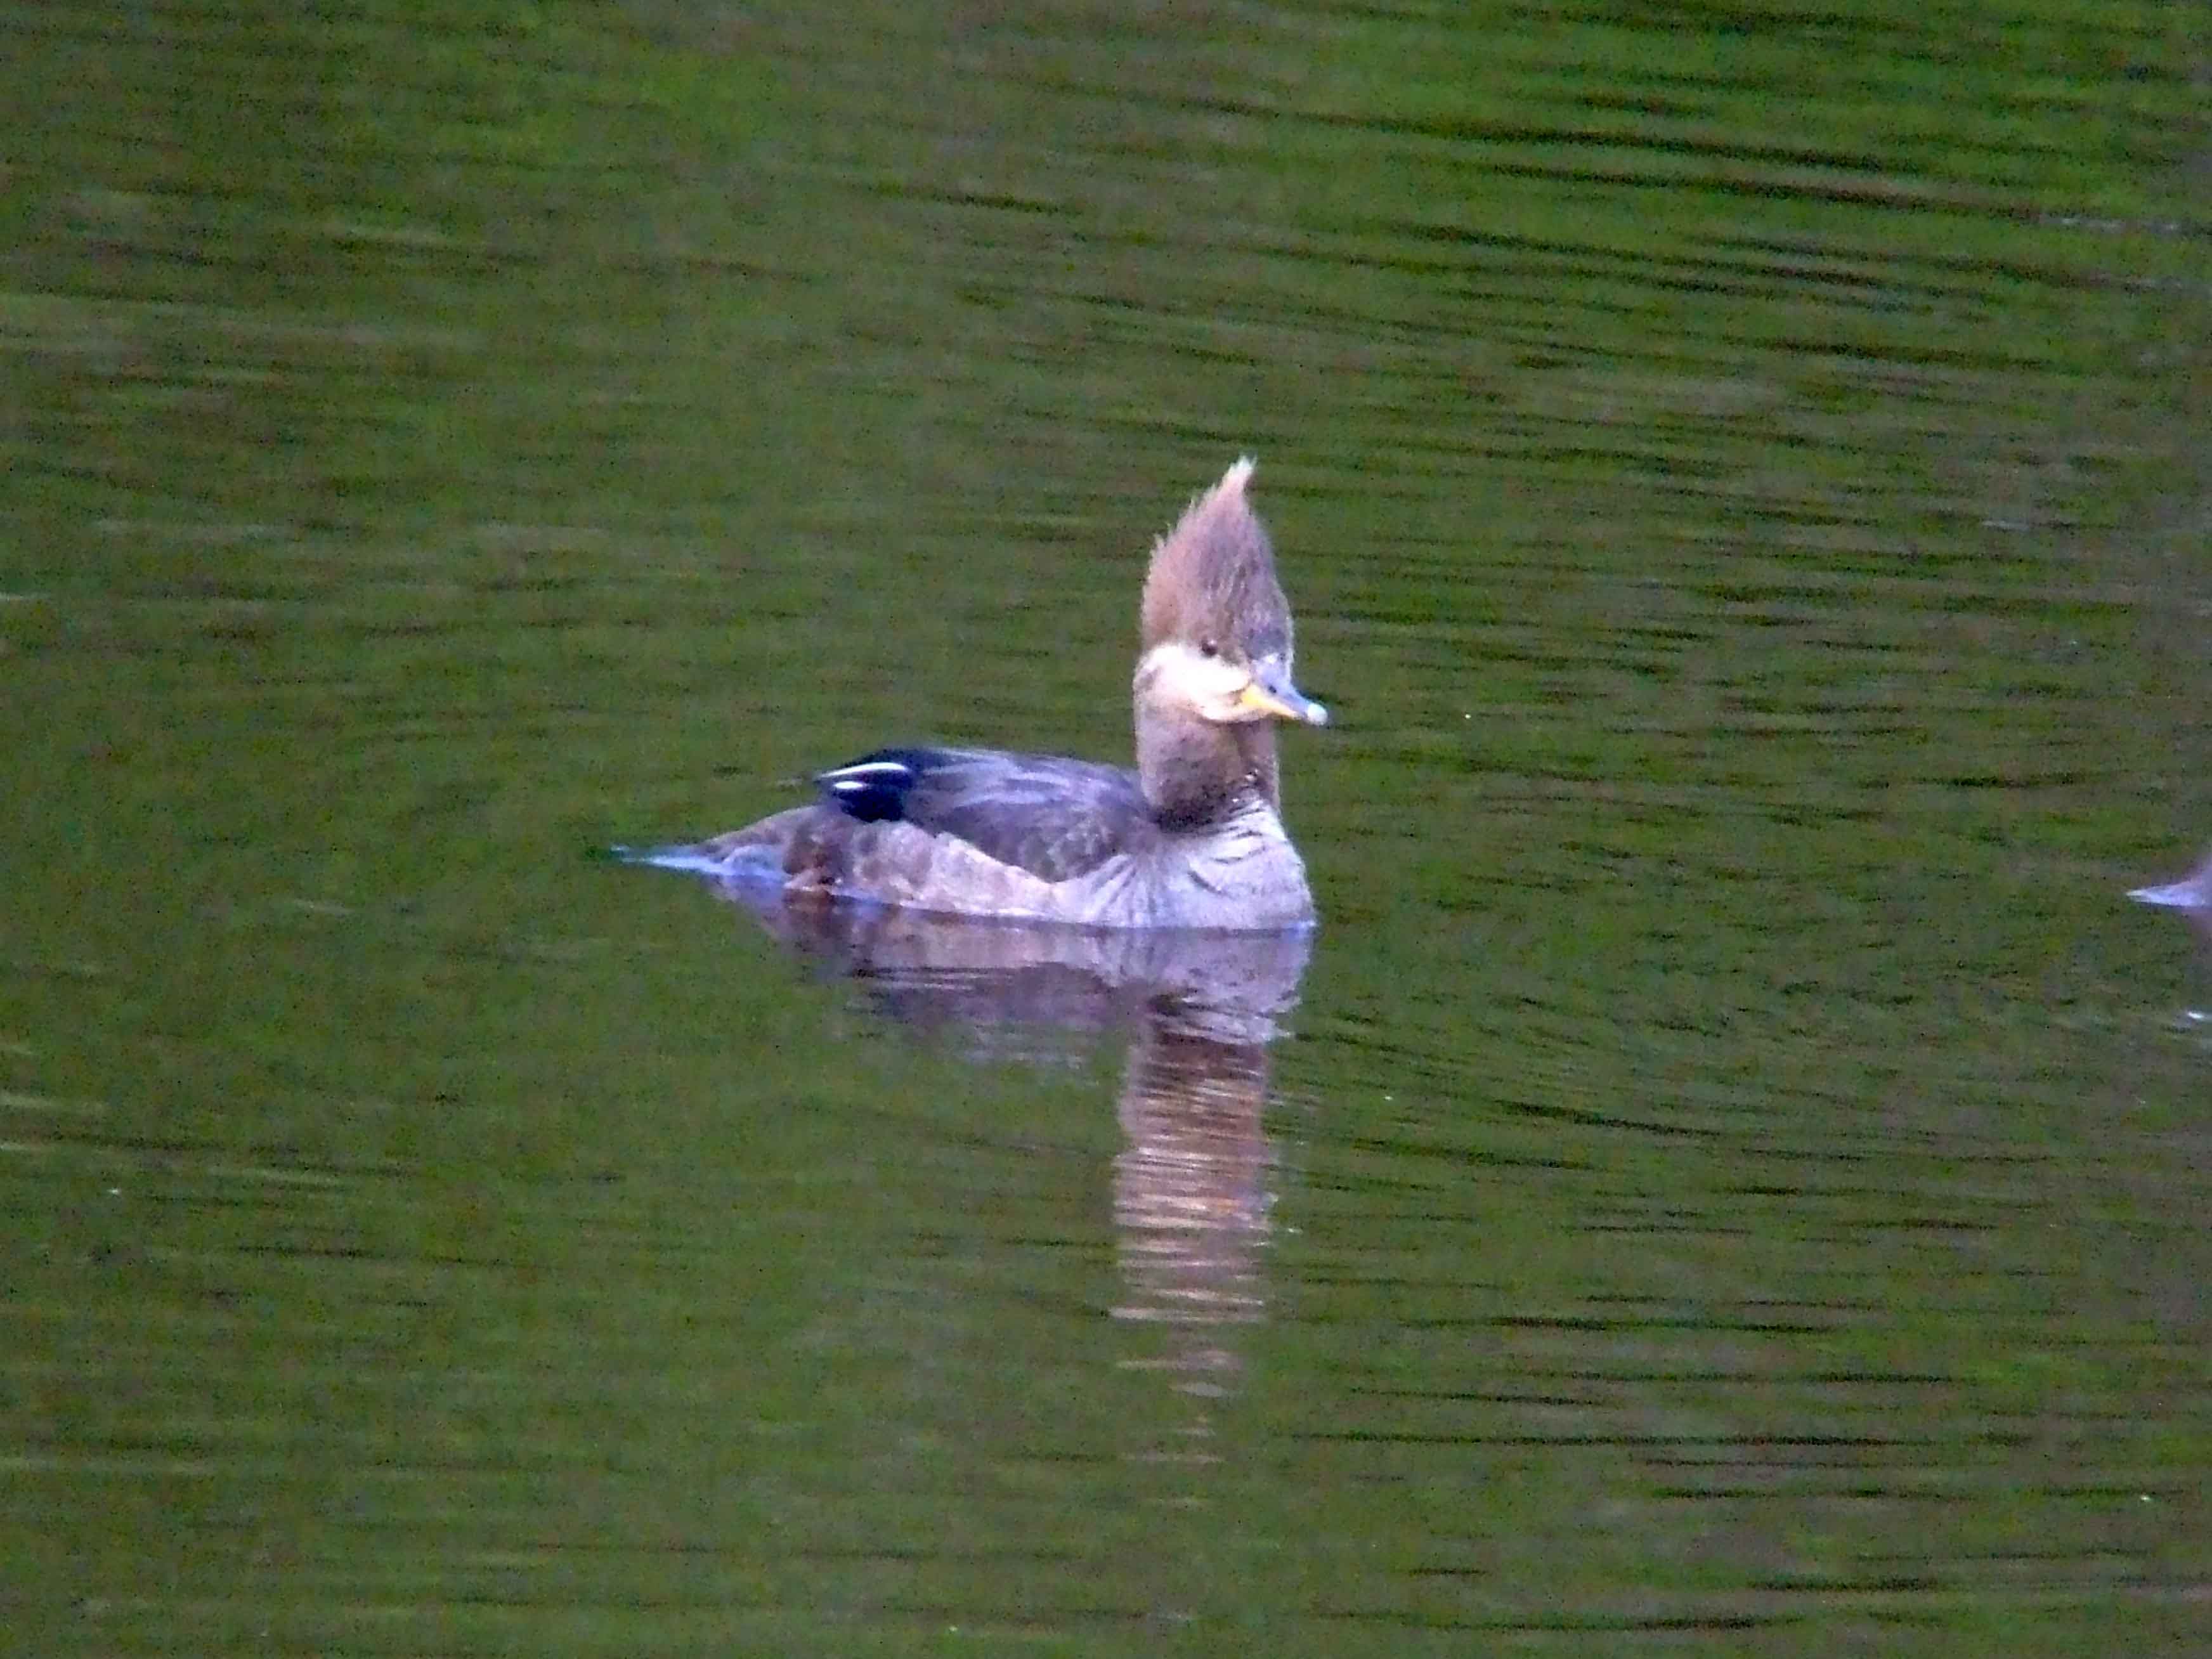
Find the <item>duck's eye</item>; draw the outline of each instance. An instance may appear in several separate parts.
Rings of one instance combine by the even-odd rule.
[[[1218,641],[1212,637],[1202,638],[1199,645],[1199,650],[1201,655],[1208,659],[1217,658],[1219,653],[1219,647]]]

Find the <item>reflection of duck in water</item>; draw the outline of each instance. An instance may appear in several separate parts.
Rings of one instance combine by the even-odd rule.
[[[855,897],[923,911],[1116,927],[1261,931],[1310,924],[1314,914],[1303,864],[1281,822],[1273,720],[1323,724],[1327,711],[1297,691],[1291,678],[1292,623],[1264,529],[1245,498],[1253,462],[1243,459],[1191,505],[1153,551],[1141,601],[1141,653],[1133,681],[1137,765],[1134,771],[1071,759],[969,749],[884,749],[821,775],[822,802],[783,811],[696,845],[657,848],[632,857],[744,884],[776,883],[786,896]]]
[[[1097,1050],[1101,1039],[1124,1033],[1146,1033],[1257,1053],[1281,1036],[1309,960],[1314,936],[1310,929],[1235,933],[978,926],[967,919],[868,905],[787,904],[775,889],[729,883],[717,889],[800,957],[861,988],[881,1011],[909,1030],[954,1034],[975,1059],[1069,1060]]]
[[[977,1060],[1056,1063],[1088,1058],[1116,1033],[1128,1042],[1116,1107],[1125,1140],[1113,1161],[1112,1198],[1122,1284],[1110,1308],[1115,1320],[1154,1333],[1121,1363],[1161,1372],[1179,1392],[1206,1398],[1234,1391],[1243,1366],[1234,1328],[1265,1319],[1268,1297],[1264,1264],[1279,1169],[1265,1126],[1271,1097],[1269,1050],[1295,1005],[1314,937],[1308,928],[1246,933],[978,926],[970,920],[870,905],[788,904],[775,886],[726,883],[717,889],[802,957],[861,988],[876,1007],[904,1026],[954,1038]],[[1204,1419],[1181,1430],[1176,1461],[1212,1461]]]
[[[1261,1256],[1272,1231],[1275,1155],[1264,1127],[1270,1073],[1265,1048],[1156,1022],[1139,1029],[1131,1048],[1118,1107],[1126,1144],[1114,1160],[1114,1211],[1124,1291],[1110,1311],[1118,1321],[1153,1328],[1166,1338],[1150,1357],[1126,1361],[1164,1372],[1179,1392],[1207,1397],[1233,1391],[1243,1367],[1237,1337],[1225,1328],[1256,1323],[1266,1317],[1269,1291]],[[1210,1461],[1214,1453],[1194,1440],[1180,1450],[1183,1458]]]

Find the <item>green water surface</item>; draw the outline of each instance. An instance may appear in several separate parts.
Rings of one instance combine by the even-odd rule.
[[[210,6],[0,12],[0,1619],[25,1654],[1282,1653],[2184,1654],[2212,1645],[2212,1150],[2200,946],[2122,890],[2186,869],[2212,835],[2212,134],[2205,13],[2160,4],[1493,5]],[[1338,719],[1285,738],[1285,801],[1325,917],[1285,1035],[1219,1052],[1137,1029],[1012,1045],[794,957],[695,883],[592,862],[592,847],[720,830],[793,799],[787,781],[889,740],[943,739],[1125,757],[1136,586],[1151,537],[1245,452],[1299,618],[1299,679]]]

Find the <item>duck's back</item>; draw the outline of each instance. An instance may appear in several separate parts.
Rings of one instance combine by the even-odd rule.
[[[818,777],[828,805],[861,823],[902,822],[933,835],[953,836],[989,858],[1053,884],[1090,874],[1117,854],[1135,851],[1158,840],[1158,830],[1132,770],[1063,757],[970,749],[903,748],[878,750]]]

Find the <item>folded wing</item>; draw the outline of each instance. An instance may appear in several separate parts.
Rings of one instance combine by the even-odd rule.
[[[817,776],[825,800],[848,816],[863,823],[902,822],[966,842],[990,858],[1054,883],[1087,874],[1115,855],[1136,849],[1158,832],[1133,771],[1061,757],[945,748],[898,748],[878,750]]]

